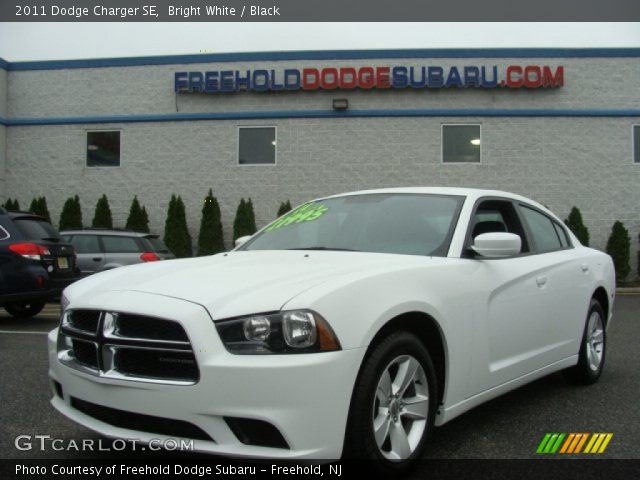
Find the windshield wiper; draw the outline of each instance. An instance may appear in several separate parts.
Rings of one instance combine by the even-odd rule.
[[[347,251],[358,252],[359,250],[343,248],[326,247],[322,246],[313,246],[315,247],[310,247],[290,248],[286,250],[308,250],[329,251]]]
[[[56,242],[56,243],[60,241],[60,237],[42,237],[41,240]]]

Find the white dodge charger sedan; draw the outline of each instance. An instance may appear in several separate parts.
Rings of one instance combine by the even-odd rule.
[[[336,459],[344,455],[370,459],[383,469],[404,468],[423,453],[430,431],[477,405],[528,382],[562,369],[574,382],[594,383],[602,372],[615,289],[614,269],[610,256],[583,246],[550,210],[527,198],[499,191],[452,188],[399,188],[356,192],[314,200],[281,217],[251,237],[240,239],[235,250],[214,256],[137,265],[100,273],[72,285],[64,291],[61,325],[48,336],[53,407],[71,419],[106,436],[149,442],[153,439],[190,439],[197,450],[232,456],[302,459]]]

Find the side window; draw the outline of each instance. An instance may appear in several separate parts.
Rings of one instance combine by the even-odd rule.
[[[538,252],[548,252],[561,249],[563,248],[554,223],[549,217],[527,206],[521,205],[520,210],[529,228]]]
[[[473,239],[477,236],[484,233],[501,232],[507,232],[519,235],[522,241],[521,253],[526,253],[530,251],[529,246],[525,232],[512,202],[508,200],[501,200],[492,199],[482,201],[477,207],[470,224],[470,230],[468,234],[467,248],[473,243]]]
[[[137,253],[141,250],[135,238],[131,237],[117,236],[103,236],[102,240],[106,253]]]
[[[100,249],[97,236],[93,235],[75,235],[67,238],[68,240],[75,249],[77,253],[82,254],[91,254],[100,253]]]
[[[558,224],[557,222],[553,222],[553,224],[555,228],[561,243],[563,249],[564,248],[568,248],[572,245],[570,243],[565,229]]]

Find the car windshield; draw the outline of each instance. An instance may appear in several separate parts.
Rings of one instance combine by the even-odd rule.
[[[58,241],[60,237],[57,231],[49,222],[31,217],[23,217],[19,218],[14,218],[14,223],[27,240],[49,240]]]
[[[446,195],[385,193],[355,195],[332,198],[307,203],[278,219],[240,248],[240,250],[322,250],[355,251],[435,256],[446,256],[450,240],[464,197]]]

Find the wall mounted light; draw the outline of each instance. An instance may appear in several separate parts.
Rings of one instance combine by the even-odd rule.
[[[333,101],[332,105],[334,110],[344,110],[348,109],[349,104],[348,103],[348,99],[333,99]]]
[[[470,143],[475,146],[479,146],[481,144],[481,140],[479,138],[475,138],[470,140]]]

